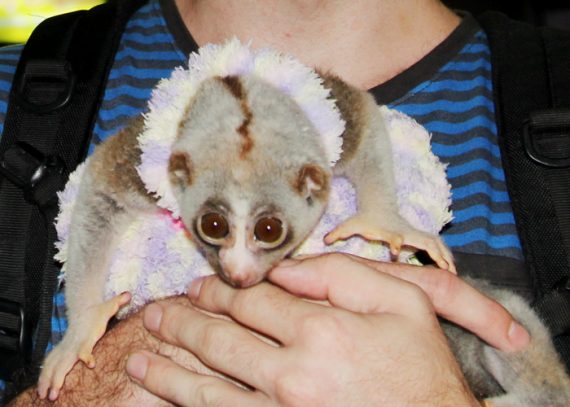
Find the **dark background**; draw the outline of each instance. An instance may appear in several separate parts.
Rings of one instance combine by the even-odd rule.
[[[512,1],[498,0],[493,1],[489,0],[443,0],[443,2],[451,8],[465,10],[470,12],[475,15],[487,10],[494,10],[499,11],[515,19],[528,22],[532,24],[541,26],[545,25],[567,30],[570,30],[570,0],[516,0]]]

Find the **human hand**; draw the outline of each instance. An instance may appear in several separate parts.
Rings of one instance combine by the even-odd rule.
[[[193,285],[190,296],[195,305],[209,311],[226,314],[248,327],[278,341],[279,347],[268,344],[236,324],[215,319],[185,307],[156,305],[148,307],[144,324],[158,336],[171,343],[188,349],[209,366],[251,386],[255,390],[247,390],[217,378],[196,374],[152,353],[134,354],[128,362],[127,370],[151,392],[181,405],[353,405],[477,405],[466,385],[441,331],[433,307],[450,319],[480,333],[492,344],[507,350],[524,345],[524,336],[516,328],[513,342],[507,334],[512,320],[504,309],[447,273],[409,266],[375,263],[349,256],[334,254],[290,263],[271,272],[271,280],[295,294],[330,302],[334,307],[308,302],[266,283],[244,290],[233,289],[212,276]],[[480,321],[486,313],[492,313],[494,321],[490,330],[488,323],[483,331]],[[398,278],[399,273],[415,280],[413,284]],[[379,267],[386,273],[377,273]]]

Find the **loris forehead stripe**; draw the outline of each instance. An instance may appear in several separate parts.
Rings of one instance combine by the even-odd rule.
[[[244,90],[240,79],[236,76],[226,76],[220,79],[222,83],[224,83],[233,96],[240,101],[240,105],[244,116],[244,120],[237,130],[244,140],[240,154],[240,158],[244,159],[249,152],[250,152],[254,145],[253,140],[249,132],[249,125],[252,119],[252,114],[249,108]]]

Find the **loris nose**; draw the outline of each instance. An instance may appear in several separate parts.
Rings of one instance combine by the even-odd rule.
[[[233,270],[228,272],[227,276],[228,278],[228,282],[233,286],[237,288],[246,288],[251,286],[260,281],[260,279],[256,273],[243,270],[235,271],[237,270]]]
[[[224,279],[234,287],[245,288],[253,285],[262,280],[265,274],[260,265],[251,253],[244,254],[243,252],[239,254],[231,250],[224,252],[220,252],[220,261]]]

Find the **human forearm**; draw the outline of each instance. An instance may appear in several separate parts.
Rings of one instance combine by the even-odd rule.
[[[54,402],[38,399],[35,388],[30,388],[11,402],[10,407],[49,406],[107,406],[111,405],[120,407],[137,406],[161,407],[173,405],[153,395],[134,383],[125,373],[126,360],[133,351],[144,350],[165,355],[183,366],[206,373],[211,372],[198,362],[196,358],[186,351],[161,342],[147,331],[142,324],[142,313],[138,313],[125,320],[119,322],[105,334],[95,348],[96,367],[92,369],[87,368],[83,363],[77,363],[66,379],[65,385],[58,400]],[[166,300],[167,303],[174,303],[190,305],[185,296]]]

